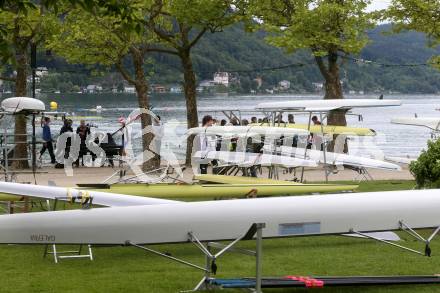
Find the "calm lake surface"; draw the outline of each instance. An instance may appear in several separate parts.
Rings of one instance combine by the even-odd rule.
[[[413,117],[415,113],[419,116],[440,117],[440,113],[436,109],[440,109],[440,95],[387,95],[384,99],[402,99],[403,106],[397,107],[354,109],[353,113],[362,115],[364,121],[359,121],[357,116],[347,116],[348,125],[372,128],[379,134],[373,137],[354,138],[350,140],[350,153],[363,155],[367,157],[394,156],[417,156],[426,145],[427,140],[431,138],[431,132],[428,128],[390,124],[390,118],[400,116]],[[137,100],[135,95],[131,94],[54,94],[38,97],[43,100],[49,109],[49,101],[56,101],[58,105],[58,111],[74,112],[77,116],[92,116],[101,115],[101,119],[87,121],[97,126],[98,131],[113,132],[119,128],[118,117],[126,116],[137,107]],[[167,148],[181,155],[185,150],[184,135],[186,128],[186,111],[184,98],[182,95],[162,94],[151,96],[153,111],[160,116],[165,125],[165,135],[162,141],[162,148]],[[199,119],[209,111],[217,111],[221,109],[229,109],[252,110],[255,105],[261,102],[295,100],[322,99],[322,96],[312,95],[218,95],[198,97]],[[306,123],[308,118],[304,116],[295,116],[296,123]],[[347,95],[346,98],[378,98],[372,95],[353,96]],[[54,133],[58,133],[61,122],[55,122],[52,128]],[[104,109],[99,115],[94,110],[98,105]],[[226,118],[220,113],[214,113],[214,117],[218,119]],[[243,118],[250,118],[253,114],[243,115]],[[74,121],[74,128],[78,125],[80,121]],[[140,123],[133,127],[140,130]]]

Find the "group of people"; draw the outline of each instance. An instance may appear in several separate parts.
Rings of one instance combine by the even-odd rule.
[[[121,126],[115,133],[106,133],[106,139],[101,139],[95,138],[94,142],[100,146],[104,151],[108,162],[110,166],[114,166],[113,161],[114,156],[118,155],[125,156],[125,149],[128,143],[129,135],[127,132],[127,121],[123,118],[119,118],[118,121]],[[56,166],[62,163],[57,163],[55,155],[53,142],[54,140],[51,128],[51,121],[50,117],[44,117],[41,122],[41,125],[43,132],[42,138],[43,142],[43,146],[40,152],[40,160],[46,151],[48,151],[52,164]],[[75,129],[80,141],[79,155],[73,165],[79,166],[81,160],[81,164],[84,165],[83,157],[89,152],[87,145],[87,138],[91,133],[91,129],[85,120],[80,120],[80,125]],[[164,131],[160,116],[154,116],[152,128],[155,136],[154,143],[152,150],[158,154],[160,154],[161,144],[161,140]],[[74,133],[73,122],[71,119],[64,119],[64,123],[60,130],[59,134],[60,136],[66,133]],[[69,158],[72,142],[70,137],[67,137],[63,156],[65,159]],[[117,145],[113,136],[121,136],[122,145]],[[91,153],[92,159],[94,161],[97,154]],[[133,120],[137,120],[141,116],[138,116]]]
[[[240,122],[236,117],[231,118],[228,123],[224,118],[219,122],[210,115],[205,115],[202,120],[202,127],[209,127],[218,125],[221,126],[239,126],[237,125],[245,126],[249,125],[249,121],[243,118]],[[201,135],[199,139],[199,144],[198,149],[203,152],[206,152],[212,150],[220,151],[222,146],[222,138],[218,135],[214,141],[205,135]],[[248,138],[246,145],[246,152],[258,153],[261,152],[264,142],[254,143],[251,138]],[[307,138],[307,148],[311,148],[313,143],[320,139],[312,134]],[[229,144],[229,151],[236,151],[237,147],[237,138],[231,138]],[[257,117],[251,117],[250,122],[252,124],[260,124],[268,122],[267,118],[257,119]],[[208,162],[201,162],[199,166],[201,174],[207,174],[208,166]],[[312,125],[320,125],[322,124],[316,115],[311,118]],[[294,114],[288,114],[287,121],[288,124],[295,124]],[[286,124],[283,120],[282,114],[280,114],[275,118],[275,123],[281,123]],[[298,137],[294,136],[291,146],[296,147],[298,143]],[[256,177],[255,169],[251,169],[251,175]],[[218,164],[215,159],[212,163],[214,167]]]
[[[43,131],[42,140],[43,138],[43,146],[40,152],[40,159],[47,150],[51,159],[51,164],[57,164],[54,152],[53,141],[54,141],[50,125],[51,121],[50,117],[44,117],[41,122],[41,126]],[[86,142],[87,136],[91,133],[90,128],[88,124],[86,124],[85,120],[81,120],[79,126],[77,127],[76,132],[80,138],[81,142],[79,147],[82,149],[86,147]],[[69,132],[73,132],[73,121],[70,119],[65,119],[63,125],[60,130],[60,135]],[[71,141],[68,137],[66,144],[64,155],[64,159],[69,157]],[[76,163],[79,166],[79,157]]]
[[[221,120],[220,123],[210,115],[205,115],[202,120],[202,127],[209,127],[218,125],[221,126],[245,126],[249,125],[249,121],[246,118],[240,121],[235,117],[231,118],[229,122],[224,119]],[[223,140],[220,136],[216,136],[216,140],[213,140],[208,136],[202,134],[199,138],[199,142],[198,149],[203,152],[214,151],[220,151],[222,148]],[[246,149],[250,152],[260,152],[261,148],[260,144],[257,145],[253,143],[251,137],[250,140],[248,138]],[[237,149],[238,138],[232,138],[228,141],[229,145],[228,147],[229,151],[235,152]],[[202,174],[207,174],[208,167],[209,161],[202,160],[199,165],[199,172]],[[213,160],[212,163],[214,169],[214,173],[216,173],[215,170],[218,164],[217,160]],[[259,123],[256,117],[251,117],[251,123]],[[251,175],[256,177],[256,171],[251,167]]]
[[[234,117],[229,120],[229,122],[225,119],[220,120],[220,122],[216,119],[209,115],[205,115],[203,119],[209,120],[210,126],[247,126],[250,124],[256,124],[267,123],[270,121],[266,118],[260,118],[254,117],[256,116],[251,117],[250,121],[247,119],[242,119],[241,122],[238,118]],[[295,124],[295,118],[293,114],[288,114],[286,123],[283,119],[283,115],[279,114],[275,119],[275,123],[291,124]],[[310,121],[315,125],[322,125],[317,116],[313,116]],[[202,121],[202,126],[208,126],[203,124],[203,120]]]

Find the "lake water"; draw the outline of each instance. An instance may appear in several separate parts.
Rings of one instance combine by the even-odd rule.
[[[428,128],[390,124],[390,118],[401,116],[412,117],[415,113],[420,116],[440,117],[440,113],[436,109],[440,108],[440,95],[388,95],[384,99],[402,99],[403,106],[397,107],[354,109],[353,113],[362,115],[364,121],[359,121],[357,116],[347,116],[347,125],[372,128],[379,134],[375,137],[353,138],[350,142],[350,153],[358,153],[364,156],[380,155],[397,156],[417,156],[426,145],[427,140],[431,137],[431,132]],[[57,101],[59,111],[73,112],[77,115],[98,115],[86,109],[95,109],[98,105],[102,107],[102,119],[90,122],[96,125],[98,130],[108,132],[115,131],[119,126],[117,121],[119,117],[128,115],[137,105],[136,95],[122,94],[56,94],[39,97],[49,106],[49,101]],[[162,146],[171,149],[180,155],[184,153],[184,135],[186,128],[186,111],[184,97],[180,95],[163,94],[152,96],[153,111],[160,116],[165,125],[165,136],[162,142]],[[226,95],[214,95],[198,97],[199,119],[208,111],[213,111],[223,109],[231,109],[252,110],[255,105],[261,102],[293,100],[322,99],[322,96],[314,95]],[[307,122],[307,116],[295,116],[296,122]],[[377,98],[377,96],[351,96],[347,95],[346,98]],[[225,118],[220,112],[213,116],[218,119]],[[53,132],[58,133],[57,124],[53,128]],[[249,119],[253,114],[242,116]],[[140,125],[136,124],[135,128],[140,129]],[[75,128],[79,122],[74,122]]]

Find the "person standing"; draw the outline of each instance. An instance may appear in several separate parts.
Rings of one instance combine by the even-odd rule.
[[[66,132],[73,132],[72,124],[72,120],[70,119],[66,119],[65,118],[64,123],[60,131],[60,135]]]
[[[79,135],[80,139],[80,147],[79,156],[76,162],[76,165],[79,166],[79,160],[81,157],[82,164],[84,167],[84,162],[83,157],[87,152],[86,141],[87,137],[91,132],[90,133],[90,128],[85,122],[85,120],[82,120],[81,119],[80,124],[77,128],[76,133]]]
[[[308,145],[310,149],[313,146],[311,145],[315,145],[317,150],[323,150],[323,141],[322,136],[324,135],[323,133],[319,134],[310,133],[310,141]],[[313,116],[311,119],[311,120],[315,126],[321,126],[322,124],[321,120],[320,122],[317,116]]]
[[[50,124],[50,118],[45,116],[41,124],[41,125],[43,129],[43,147],[40,152],[40,159],[47,149],[48,150],[51,160],[51,164],[55,164],[56,162],[53,147],[52,137],[51,133]]]
[[[66,119],[65,118],[64,123],[60,131],[60,135],[67,132],[73,132],[72,124],[72,120],[70,119]],[[69,136],[66,141],[66,145],[65,149],[64,158],[66,159],[69,157],[71,144],[71,139]]]
[[[154,142],[153,147],[154,145],[154,150],[151,150],[158,155],[160,155],[161,151],[162,138],[164,137],[164,132],[165,130],[164,125],[161,120],[161,116],[157,115],[156,116],[153,120],[152,128],[154,136],[153,140]]]
[[[212,149],[210,141],[208,140],[208,136],[204,133],[200,135],[200,151],[204,152],[208,152]],[[203,117],[202,122],[202,127],[208,127],[212,126],[214,121],[213,120],[212,116],[208,115],[207,115]],[[200,170],[200,174],[207,174],[208,164],[208,162],[206,162],[202,161],[199,166]]]

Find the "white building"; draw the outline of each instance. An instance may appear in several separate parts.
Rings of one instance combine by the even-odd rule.
[[[290,89],[291,84],[290,81],[286,80],[283,80],[279,82],[279,89],[281,90],[285,90]]]
[[[183,89],[182,90],[182,86],[176,85],[175,86],[171,86],[170,89],[170,93],[182,93]]]
[[[199,83],[199,87],[206,88],[215,86],[215,85],[214,81],[210,80],[203,80]]]
[[[322,89],[323,91],[324,84],[322,83],[313,82],[312,85],[314,86],[315,90],[321,91]]]
[[[218,72],[214,73],[213,81],[214,83],[219,85],[223,85],[227,87],[229,86],[229,73],[227,72]]]
[[[86,92],[89,93],[94,93],[101,92],[102,90],[102,86],[96,85],[88,85],[86,88]]]
[[[49,74],[49,72],[47,68],[48,67],[37,67],[35,73],[36,76],[38,77],[42,77]]]
[[[124,88],[124,92],[127,93],[135,93],[136,91],[134,86],[125,86]]]

